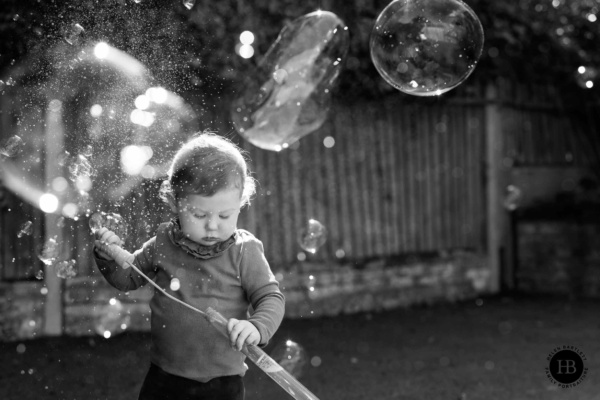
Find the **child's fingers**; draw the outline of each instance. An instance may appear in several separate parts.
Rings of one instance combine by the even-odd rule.
[[[105,243],[110,244],[114,244],[121,245],[122,242],[120,238],[113,232],[109,230],[105,231],[101,235],[99,240]]]
[[[243,327],[241,326],[240,321],[234,318],[230,318],[228,322],[227,327],[229,333],[230,345],[233,347],[237,346],[236,345],[237,339]]]
[[[228,329],[230,336],[230,342],[231,346],[235,348],[239,351],[243,348],[244,344],[258,344],[260,340],[260,335],[255,327],[250,322],[246,321],[240,321],[232,318],[228,322]]]
[[[97,240],[101,240],[100,239],[105,232],[109,230],[108,229],[104,227],[101,228],[95,231],[94,235]]]

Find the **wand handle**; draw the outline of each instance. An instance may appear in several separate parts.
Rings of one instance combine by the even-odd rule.
[[[96,241],[95,246],[109,255],[110,255],[119,266],[125,269],[129,268],[133,262],[135,258],[133,254],[123,249],[115,244],[108,244]]]
[[[320,400],[313,394],[259,347],[255,345],[251,345],[245,344],[241,351],[257,366],[285,390],[289,394],[297,400]],[[227,329],[227,321],[224,316],[217,311],[209,307],[206,310],[205,318],[220,332],[229,340],[229,335]]]

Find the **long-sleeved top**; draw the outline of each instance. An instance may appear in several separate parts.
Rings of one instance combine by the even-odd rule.
[[[156,235],[134,253],[136,266],[169,294],[201,310],[211,307],[219,312],[226,318],[246,319],[256,326],[261,336],[260,345],[266,345],[279,326],[284,316],[284,297],[264,255],[262,243],[247,231],[238,228],[230,240],[229,247],[210,257],[199,258],[173,240],[170,230],[172,222],[160,225]],[[219,376],[244,375],[247,369],[244,362],[245,356],[231,347],[229,341],[201,315],[170,299],[156,289],[150,302],[152,347],[151,352],[151,361],[169,373],[203,382]],[[111,285],[122,291],[131,291],[144,285],[148,282],[132,268],[123,269],[114,262],[95,257],[98,268]],[[170,284],[174,279],[178,279],[179,286]]]

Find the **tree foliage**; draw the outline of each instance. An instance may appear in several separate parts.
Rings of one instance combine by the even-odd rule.
[[[129,53],[148,66],[158,81],[176,91],[200,91],[209,96],[218,96],[227,91],[233,91],[275,40],[282,27],[294,19],[319,8],[334,12],[347,23],[351,36],[350,49],[340,81],[341,90],[349,95],[376,96],[394,91],[376,72],[369,55],[369,38],[375,19],[388,2],[377,0],[335,0],[312,2],[255,0],[251,2],[238,0],[197,0],[192,10],[187,10],[180,1],[133,0],[65,0],[11,0],[4,2],[0,17],[0,69],[4,74],[21,60],[42,55],[58,41],[63,40],[64,33],[74,23],[79,23],[85,30],[81,40],[103,40]],[[493,0],[466,0],[480,18],[485,32],[485,44],[483,54],[471,80],[482,80],[504,77],[513,81],[560,82],[566,87],[576,87],[576,69],[582,65],[589,69],[600,67],[600,53],[597,49],[599,30],[596,16],[600,9],[597,0],[519,0],[508,2]],[[236,55],[235,50],[240,31],[249,30],[255,34],[256,56],[248,61]]]

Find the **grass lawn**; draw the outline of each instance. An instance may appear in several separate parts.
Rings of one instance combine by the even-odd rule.
[[[503,296],[452,304],[446,304],[324,318],[285,320],[266,351],[270,351],[289,338],[303,346],[307,354],[307,363],[299,380],[321,400],[382,400],[395,399],[418,400],[469,400],[473,399],[498,400],[540,399],[549,400],[600,400],[600,300],[570,300],[560,297]],[[148,365],[149,333],[127,333],[110,339],[61,337],[16,342],[0,343],[0,400],[54,399],[75,400],[135,400]],[[560,388],[546,377],[547,357],[554,348],[564,345],[575,346],[584,353],[588,370],[586,378],[576,387]],[[257,367],[250,363],[246,380],[246,400],[283,400],[292,398]]]

